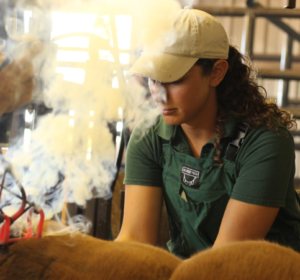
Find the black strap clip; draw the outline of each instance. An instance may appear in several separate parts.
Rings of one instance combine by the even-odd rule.
[[[247,123],[243,122],[242,122],[237,125],[237,127],[236,134],[233,141],[229,143],[229,144],[226,151],[226,159],[231,161],[234,162],[241,146],[242,145],[247,134],[249,130],[249,127]]]

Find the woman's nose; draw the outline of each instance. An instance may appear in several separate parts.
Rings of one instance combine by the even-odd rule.
[[[161,82],[155,81],[151,81],[153,82],[149,82],[149,85],[151,93],[153,97],[154,102],[157,103],[166,103],[167,101],[167,93],[166,89]]]

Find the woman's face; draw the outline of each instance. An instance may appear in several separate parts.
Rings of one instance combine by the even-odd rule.
[[[215,88],[210,86],[211,75],[202,76],[202,71],[200,66],[194,65],[182,78],[174,82],[168,83],[162,83],[149,79],[149,87],[155,103],[160,110],[166,123],[173,125],[190,124],[190,125],[197,124],[198,121],[206,117],[207,119],[207,112],[212,112],[211,110],[216,111],[217,107],[216,98],[216,92]]]

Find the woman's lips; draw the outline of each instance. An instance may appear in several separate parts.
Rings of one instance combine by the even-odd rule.
[[[161,109],[163,115],[169,115],[175,112],[176,110],[176,108],[171,108],[173,109]]]

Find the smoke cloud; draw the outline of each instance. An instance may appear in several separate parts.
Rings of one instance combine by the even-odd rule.
[[[35,63],[40,66],[36,68],[37,75],[41,76],[45,85],[42,92],[35,92],[35,99],[43,101],[53,111],[38,119],[37,127],[31,130],[30,143],[25,145],[23,140],[10,147],[4,161],[10,163],[15,176],[25,189],[29,200],[40,206],[48,218],[62,211],[65,202],[77,204],[84,207],[87,201],[93,197],[109,198],[111,196],[110,187],[116,173],[115,162],[115,146],[108,125],[120,121],[120,107],[126,126],[133,127],[142,117],[154,108],[147,89],[138,78],[125,82],[124,71],[128,71],[128,62],[131,63],[136,59],[144,44],[152,44],[159,53],[163,47],[156,39],[171,29],[170,23],[181,7],[178,2],[170,0],[120,0],[98,1],[94,0],[44,1],[18,1],[16,5],[31,11],[29,18],[36,23],[30,25],[29,33],[32,38],[45,38],[45,26],[37,24],[35,20],[46,16],[52,19],[52,26],[60,25],[52,35],[52,41],[44,40],[45,50]],[[58,21],[67,14],[77,16],[81,23],[70,29],[72,34],[64,39],[67,20]],[[115,32],[122,29],[122,22],[120,16],[127,16],[127,27],[131,29],[128,33],[129,38],[125,39],[121,36],[128,31]],[[2,206],[6,204],[17,205],[17,200],[6,192],[5,201],[1,201]],[[11,189],[16,188],[11,178],[5,183]],[[175,39],[170,31],[167,44],[171,44]],[[92,27],[87,31],[83,27],[89,19]],[[129,55],[129,60],[125,65],[122,59],[124,53]],[[74,66],[74,72],[66,72],[66,67]],[[84,34],[86,39],[79,42],[77,38]],[[129,42],[127,47],[121,46],[122,40]],[[67,58],[75,58],[75,62],[69,63]]]

